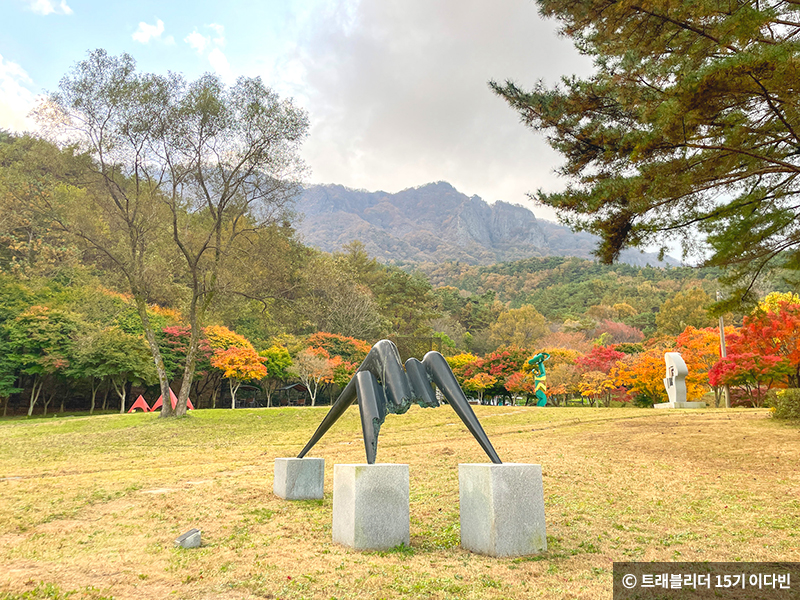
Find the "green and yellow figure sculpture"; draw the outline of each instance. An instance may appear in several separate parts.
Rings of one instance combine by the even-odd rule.
[[[542,352],[534,356],[528,360],[528,365],[532,367],[534,376],[535,388],[534,394],[537,399],[537,406],[543,407],[547,404],[546,385],[546,374],[544,361],[551,357],[548,353]]]

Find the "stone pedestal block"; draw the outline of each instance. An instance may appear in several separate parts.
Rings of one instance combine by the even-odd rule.
[[[495,557],[522,556],[543,552],[547,549],[542,476],[541,465],[508,463],[504,464],[478,463],[479,464],[459,464],[459,480],[461,543],[462,547],[476,553]]]
[[[181,547],[186,549],[200,547],[201,545],[201,531],[195,528],[188,531],[177,538],[174,543],[174,547]]]
[[[335,464],[334,469],[333,516],[333,542],[361,550],[385,550],[401,544],[410,545],[409,480],[409,467],[404,464]]]
[[[671,402],[659,403],[654,404],[654,408],[659,409],[695,409],[706,408],[706,402]]]
[[[275,458],[273,491],[276,495],[287,500],[323,499],[324,473],[324,458],[310,458]]]

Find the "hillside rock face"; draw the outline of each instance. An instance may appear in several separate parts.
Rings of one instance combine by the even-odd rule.
[[[590,258],[597,241],[597,237],[584,233],[574,233],[564,226],[537,220],[533,213],[526,208],[504,202],[489,204],[477,196],[467,197],[445,182],[437,182],[393,194],[350,189],[340,185],[316,185],[306,188],[297,201],[297,211],[304,216],[298,228],[308,244],[330,252],[336,251],[349,242],[359,240],[364,243],[369,254],[384,262],[427,262],[462,261],[471,264],[490,264],[537,256],[562,255]],[[622,260],[636,264],[658,264],[654,256],[629,251]]]

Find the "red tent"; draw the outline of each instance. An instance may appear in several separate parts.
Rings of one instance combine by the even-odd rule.
[[[154,411],[157,409],[162,407],[163,403],[163,395],[158,397],[158,399],[150,411]],[[177,398],[174,393],[170,387],[170,396],[172,408],[174,409],[177,403]],[[194,410],[191,400],[187,398],[187,410]]]
[[[150,412],[151,410],[149,406],[141,394],[138,397],[131,407],[128,413],[134,412],[137,408],[142,410],[144,412]]]

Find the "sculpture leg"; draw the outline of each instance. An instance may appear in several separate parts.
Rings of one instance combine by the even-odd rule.
[[[377,443],[380,427],[385,417],[385,410],[386,402],[383,391],[374,375],[368,371],[362,371],[355,374],[354,380],[356,385],[357,394],[367,461],[368,464],[375,464],[377,449]]]
[[[346,410],[356,399],[356,384],[354,378],[345,388],[334,403],[326,416],[318,427],[310,440],[298,455],[298,458],[303,458],[319,440],[342,415]]]
[[[422,361],[431,377],[455,411],[478,442],[494,464],[503,464],[500,459],[468,402],[453,373],[443,356],[437,352],[428,352]]]

